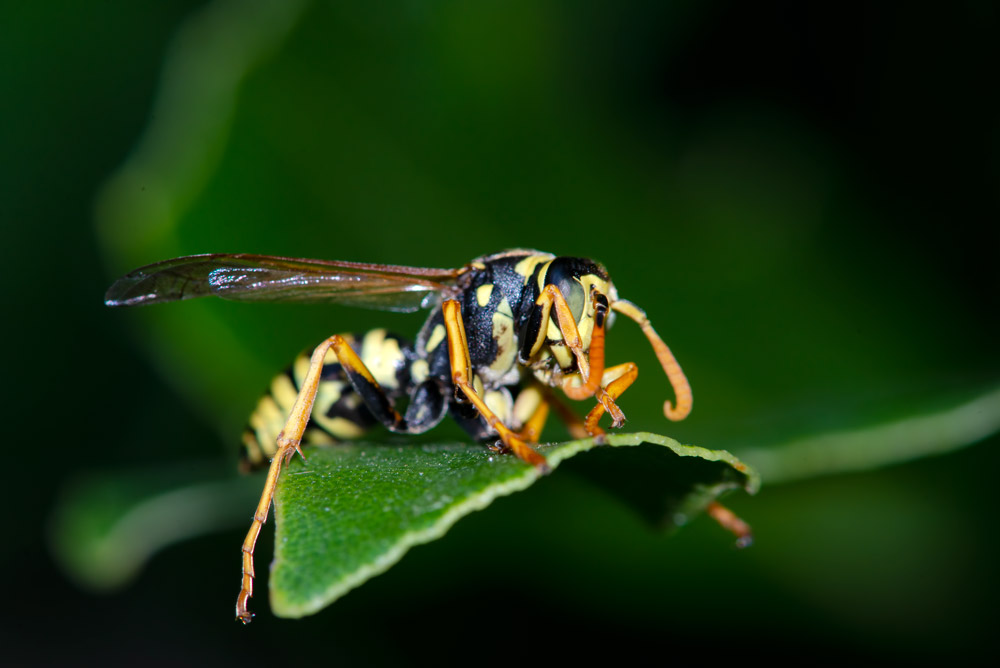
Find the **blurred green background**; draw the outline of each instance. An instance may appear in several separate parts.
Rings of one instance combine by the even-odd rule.
[[[77,660],[132,663],[151,655],[190,664],[321,659],[346,663],[479,660],[518,656],[531,645],[563,658],[654,650],[666,660],[689,649],[705,657],[951,657],[990,648],[996,599],[996,435],[969,448],[886,467],[800,461],[780,446],[815,436],[933,415],[995,388],[1000,372],[997,269],[999,116],[989,96],[997,57],[995,5],[969,2],[935,10],[856,3],[830,8],[727,2],[407,2],[375,7],[369,2],[4,3],[0,8],[0,120],[4,290],[9,337],[4,411],[14,431],[6,477],[8,528],[0,562],[7,576],[0,645],[12,665]],[[186,303],[133,311],[104,310],[102,293],[114,277],[141,264],[194,252],[248,252],[446,267],[517,245],[598,258],[608,267],[622,295],[644,307],[693,382],[696,409],[684,424],[669,425],[659,412],[668,387],[639,329],[622,321],[609,334],[609,361],[636,360],[642,376],[621,402],[632,430],[651,430],[709,448],[727,448],[761,465],[765,485],[759,496],[728,499],[757,532],[754,548],[737,553],[713,524],[702,519],[671,538],[650,532],[620,505],[577,480],[556,476],[459,524],[446,539],[414,550],[401,564],[311,619],[295,622],[272,618],[259,592],[255,624],[243,629],[231,619],[243,525],[167,548],[124,591],[98,595],[74,584],[56,568],[48,544],[54,507],[83,475],[229,469],[243,423],[262,387],[299,351],[333,332],[384,326],[411,335],[422,317],[313,306]],[[927,450],[964,445],[962,425],[946,422]],[[904,440],[887,461],[915,457]],[[429,437],[460,438],[451,424]]]

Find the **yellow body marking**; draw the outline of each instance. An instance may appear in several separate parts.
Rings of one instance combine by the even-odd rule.
[[[485,308],[489,302],[494,288],[493,284],[485,284],[476,289],[476,296],[477,302],[480,307]]]
[[[429,337],[426,346],[427,353],[433,351],[444,339],[446,335],[446,330],[443,324],[437,324],[434,328]]]

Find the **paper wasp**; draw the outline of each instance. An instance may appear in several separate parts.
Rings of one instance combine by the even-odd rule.
[[[244,437],[244,463],[250,468],[270,463],[264,488],[243,548],[242,586],[236,606],[237,617],[247,624],[254,577],[253,553],[258,534],[267,517],[280,470],[304,443],[353,439],[378,422],[396,433],[423,433],[439,423],[447,412],[476,440],[495,441],[494,449],[512,452],[522,460],[545,471],[546,459],[534,449],[551,407],[560,414],[575,437],[601,436],[600,417],[610,413],[613,428],[626,420],[616,401],[638,376],[634,362],[605,366],[605,332],[614,311],[636,321],[648,338],[672,386],[676,401],[663,404],[666,418],[683,420],[692,408],[692,393],[682,370],[641,309],[619,296],[605,269],[595,261],[520,249],[480,257],[456,270],[237,254],[212,254],[176,258],[137,269],[115,282],[106,293],[107,306],[133,306],[212,296],[241,301],[329,302],[389,311],[413,312],[425,307],[431,312],[413,344],[379,329],[363,335],[334,334],[275,379],[268,393],[259,403]],[[597,402],[582,421],[562,405],[551,388],[559,388],[572,400],[595,398]]]

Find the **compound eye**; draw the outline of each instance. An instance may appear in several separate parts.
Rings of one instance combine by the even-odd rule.
[[[546,273],[546,283],[555,285],[559,289],[567,303],[575,322],[580,325],[587,306],[589,297],[580,279],[589,273],[589,268],[578,258],[561,257],[553,260]]]
[[[579,281],[574,278],[567,277],[560,280],[556,284],[566,301],[576,323],[580,323],[583,315],[585,303],[585,295],[583,287]]]

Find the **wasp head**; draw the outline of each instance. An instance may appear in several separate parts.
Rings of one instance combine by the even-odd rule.
[[[595,328],[603,328],[609,324],[610,305],[618,297],[604,266],[590,259],[570,257],[557,257],[550,262],[539,275],[539,288],[543,291],[548,284],[556,287],[566,303],[578,331],[583,350],[589,350]],[[549,321],[548,338],[552,340],[562,339],[555,317]],[[555,350],[556,356],[561,367],[568,368],[573,364],[572,357]]]

